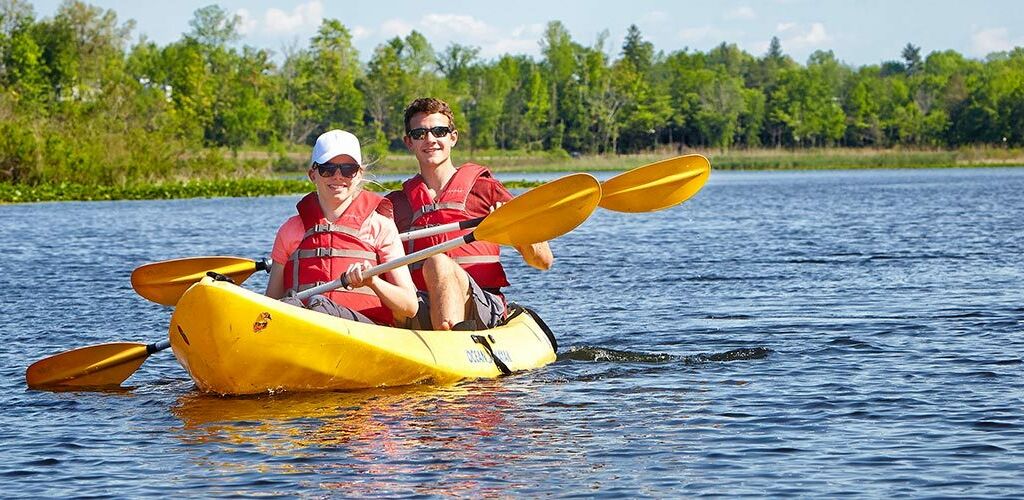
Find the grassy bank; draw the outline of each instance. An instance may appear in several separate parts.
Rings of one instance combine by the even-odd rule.
[[[810,149],[741,149],[727,150],[687,148],[681,152],[673,148],[666,148],[655,152],[630,155],[584,155],[572,156],[564,152],[538,152],[456,149],[454,156],[456,162],[472,161],[486,165],[496,171],[519,172],[602,171],[624,170],[683,154],[701,154],[710,159],[714,170],[840,169],[863,168],[940,168],[994,166],[1024,166],[1024,150],[1001,148],[968,148],[956,150],[820,148]],[[308,151],[293,151],[271,155],[257,151],[241,152],[233,158],[237,161],[265,162],[278,172],[300,172],[308,160]],[[392,152],[385,158],[372,160],[374,172],[388,174],[411,174],[417,166],[413,156],[404,152]]]
[[[307,193],[312,186],[300,177],[308,160],[308,150],[269,153],[258,151],[234,153],[206,151],[203,156],[217,158],[216,162],[230,168],[233,164],[238,179],[225,179],[222,171],[216,173],[221,179],[210,179],[198,170],[195,179],[187,181],[176,180],[95,185],[64,182],[33,185],[0,183],[0,203],[77,200],[160,199],[203,197],[244,197]],[[716,150],[686,149],[681,154],[701,154],[709,158],[715,170],[869,169],[874,168],[936,168],[1002,166],[1024,166],[1024,149],[976,148],[953,150],[918,150],[892,149],[882,150],[825,148],[796,150],[774,149],[740,150]],[[612,171],[629,169],[679,155],[675,149],[666,149],[658,152],[634,155],[572,156],[565,153],[467,150],[456,150],[456,162],[472,161],[486,165],[497,171],[508,172]],[[410,154],[393,153],[374,162],[371,170],[378,174],[412,174],[416,161]],[[379,191],[396,189],[398,182],[369,187]],[[512,187],[531,187],[531,182],[514,183]]]
[[[307,193],[313,189],[312,184],[304,180],[273,178],[250,178],[235,180],[201,180],[185,182],[171,182],[133,186],[93,186],[78,184],[68,184],[31,186],[0,183],[0,203],[17,203],[59,201],[145,200],[166,199],[270,196]],[[367,185],[367,190],[385,192],[401,188],[399,182],[385,182]],[[538,183],[531,182],[507,182],[510,188],[532,187]]]

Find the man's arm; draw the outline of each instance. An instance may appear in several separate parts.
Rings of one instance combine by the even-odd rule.
[[[487,215],[514,197],[498,180],[491,177],[484,177],[478,180],[479,191],[475,190],[470,192],[470,203],[473,207],[470,213],[474,215],[478,214]],[[547,241],[533,244],[515,247],[517,251],[521,254],[525,262],[530,266],[540,270],[548,270],[553,264],[554,258]]]

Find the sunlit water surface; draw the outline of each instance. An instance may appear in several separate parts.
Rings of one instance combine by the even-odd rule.
[[[118,392],[47,392],[26,390],[23,371],[32,361],[75,347],[118,340],[152,342],[164,338],[170,311],[136,296],[127,280],[132,269],[147,262],[198,255],[266,256],[279,223],[292,213],[297,197],[0,205],[0,250],[5,268],[0,277],[0,368],[3,374],[0,471],[5,496],[295,495],[304,496],[652,496],[731,495],[1021,497],[1024,492],[1024,293],[1024,169],[714,173],[705,188],[683,206],[647,215],[597,211],[585,225],[552,243],[557,259],[552,272],[539,273],[510,258],[511,297],[538,310],[560,339],[559,360],[548,367],[504,379],[355,392],[221,398],[200,394],[169,352],[154,354]],[[244,285],[261,291],[267,277],[256,274]]]

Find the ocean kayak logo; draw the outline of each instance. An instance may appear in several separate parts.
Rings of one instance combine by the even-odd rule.
[[[485,364],[494,362],[493,360],[486,351],[475,349],[466,349],[465,351],[468,362],[476,364],[481,363]],[[499,349],[493,351],[495,357],[507,364],[512,362],[512,358],[508,351]]]
[[[262,312],[254,323],[253,326],[253,333],[259,333],[267,328],[272,317],[268,312]]]

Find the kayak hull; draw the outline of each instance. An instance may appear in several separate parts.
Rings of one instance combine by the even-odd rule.
[[[507,324],[485,331],[443,331],[411,330],[359,323],[292,306],[223,281],[217,281],[208,277],[193,285],[179,300],[170,323],[169,338],[174,355],[201,390],[225,395],[237,395],[284,391],[351,390],[422,383],[450,384],[465,379],[498,377],[504,373],[541,367],[554,361],[556,344],[543,322],[529,310],[515,307]]]

